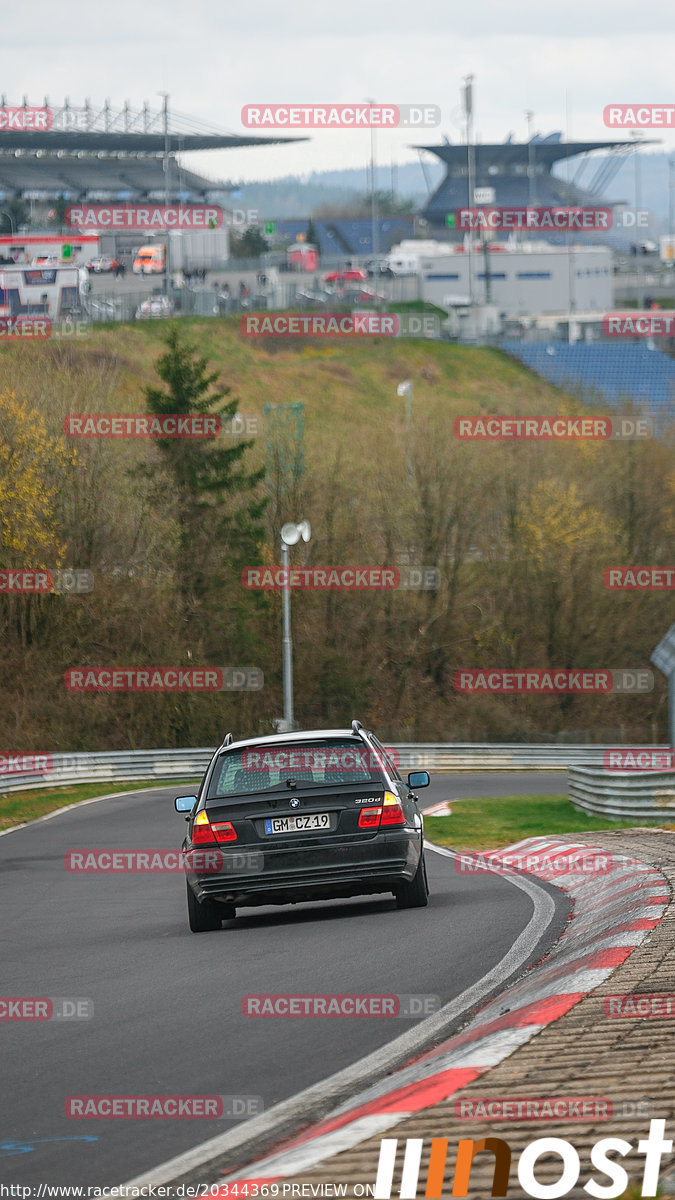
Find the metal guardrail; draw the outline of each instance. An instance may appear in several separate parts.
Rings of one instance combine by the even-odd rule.
[[[131,751],[42,755],[43,764],[29,763],[29,770],[19,771],[17,763],[0,756],[0,795],[15,791],[96,782],[117,782],[150,779],[160,781],[202,777],[214,748],[191,749],[155,749]],[[601,767],[605,746],[542,744],[489,744],[469,743],[437,744],[394,744],[402,771],[425,769],[436,772],[453,771],[504,771],[545,770],[566,771],[572,766]],[[45,769],[44,758],[49,758],[49,769]]]
[[[38,762],[29,766],[37,768],[22,772],[3,767],[0,776],[0,795],[15,791],[96,782],[120,782],[138,780],[166,781],[201,777],[213,753],[209,747],[185,750],[152,750],[42,755],[34,755]],[[46,758],[51,759],[46,770],[38,760]]]
[[[610,771],[592,766],[573,765],[569,770],[568,791],[569,799],[579,808],[588,813],[615,818],[657,818],[675,823],[675,771],[656,772]]]
[[[573,762],[602,765],[604,752],[608,747],[597,745],[524,744],[458,743],[447,744],[416,743],[392,745],[398,753],[401,770],[426,769],[433,771],[495,771],[552,770],[567,771]]]

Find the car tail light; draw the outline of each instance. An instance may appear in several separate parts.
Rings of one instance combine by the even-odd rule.
[[[396,796],[390,792],[385,792],[380,826],[403,825],[407,822],[400,802]]]
[[[216,840],[207,814],[205,810],[201,810],[197,814],[194,821],[192,833],[192,841],[193,845],[210,845],[215,844]]]
[[[228,821],[222,822],[214,822],[211,827],[215,836],[216,841],[220,843],[237,840],[237,834],[232,823]]]
[[[382,808],[378,807],[376,808],[365,808],[361,810],[358,823],[359,828],[374,828],[379,826],[382,813]]]

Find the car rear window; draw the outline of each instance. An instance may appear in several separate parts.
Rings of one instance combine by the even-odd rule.
[[[340,741],[333,740],[301,743],[244,747],[225,752],[219,759],[209,785],[208,798],[248,794],[278,787],[292,779],[299,789],[314,785],[371,783],[383,781],[380,755],[359,741]]]

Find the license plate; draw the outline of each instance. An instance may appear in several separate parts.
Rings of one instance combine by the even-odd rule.
[[[330,814],[325,813],[317,814],[297,814],[269,819],[265,819],[265,834],[280,834],[300,832],[310,830],[330,829]]]

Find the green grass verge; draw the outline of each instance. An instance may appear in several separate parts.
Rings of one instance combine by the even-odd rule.
[[[117,792],[129,792],[149,787],[166,787],[180,789],[193,786],[198,780],[159,781],[155,779],[124,782],[104,782],[9,793],[0,796],[0,830],[19,825],[80,801]]]
[[[576,809],[565,795],[520,796],[479,798],[450,802],[452,813],[449,817],[425,817],[425,830],[428,840],[460,850],[489,850],[506,846],[527,837],[549,834],[566,834],[635,827],[636,821],[613,821],[588,815]],[[178,790],[198,786],[198,780],[161,781],[151,779],[125,782],[102,782],[0,795],[0,830],[21,824],[80,801],[111,793],[136,791],[149,787],[165,787]],[[648,821],[640,818],[640,824],[666,828],[658,819]]]
[[[568,834],[634,827],[638,821],[611,821],[603,817],[594,817],[576,809],[565,795],[530,795],[526,796],[495,797],[450,801],[451,816],[424,818],[426,836],[430,841],[459,850],[489,850],[501,848],[527,837],[552,834]],[[658,819],[647,821],[640,817],[639,824],[663,827]]]

